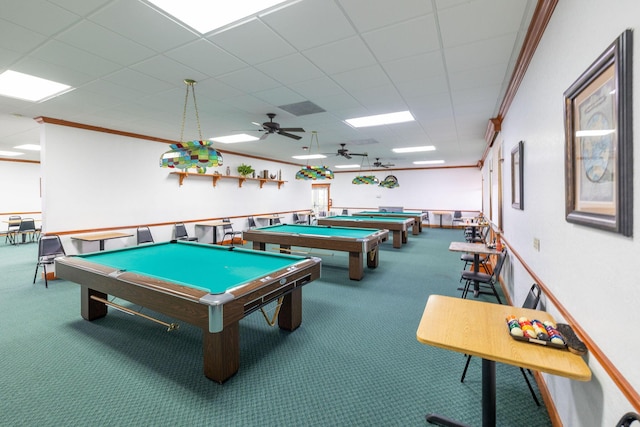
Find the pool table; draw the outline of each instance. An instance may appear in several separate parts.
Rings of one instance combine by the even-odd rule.
[[[302,286],[320,277],[321,262],[319,258],[260,252],[247,249],[204,244],[186,241],[170,241],[74,256],[59,257],[55,261],[57,277],[78,283],[81,287],[81,317],[91,321],[107,315],[107,295],[111,295],[199,327],[203,330],[203,364],[205,377],[221,383],[236,373],[239,367],[239,322],[243,317],[269,303],[283,297],[278,316],[279,327],[293,332],[302,322]]]
[[[373,217],[377,216],[382,217],[390,217],[409,218],[413,218],[415,222],[412,227],[412,234],[416,235],[420,234],[423,230],[423,220],[428,218],[428,212],[414,211],[393,212],[373,211],[362,211],[355,214],[355,215],[360,216],[369,216]]]
[[[337,226],[382,229],[386,229],[392,232],[393,238],[393,247],[399,249],[408,241],[408,234],[407,230],[414,224],[414,218],[380,217],[354,216],[339,215],[341,216],[319,217],[317,220],[318,225]]]
[[[353,280],[361,280],[364,274],[363,259],[366,255],[367,266],[375,269],[378,265],[379,252],[378,250],[379,244],[388,239],[388,231],[365,228],[340,227],[293,224],[289,225],[282,224],[243,231],[243,240],[253,241],[253,249],[264,251],[267,243],[280,245],[280,251],[290,251],[291,246],[295,246],[349,252],[349,278]]]

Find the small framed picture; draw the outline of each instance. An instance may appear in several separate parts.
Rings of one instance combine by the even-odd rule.
[[[614,232],[631,237],[633,233],[633,148],[632,113],[632,31],[626,29],[564,93],[565,125],[565,177],[566,221]]]
[[[512,206],[513,208],[522,210],[524,209],[523,200],[523,159],[524,151],[523,153],[524,144],[521,140],[513,149],[511,152],[511,184]]]

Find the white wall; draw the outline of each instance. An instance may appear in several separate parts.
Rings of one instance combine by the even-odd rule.
[[[480,169],[473,167],[465,168],[449,168],[425,169],[412,171],[406,170],[387,170],[377,169],[372,172],[364,171],[361,175],[375,175],[382,181],[389,173],[397,177],[400,186],[392,189],[385,188],[374,185],[354,185],[350,182],[358,173],[336,173],[334,180],[325,182],[331,184],[331,195],[334,207],[376,208],[380,206],[402,206],[407,209],[448,210],[480,211],[482,206],[482,177]]]
[[[246,181],[240,189],[237,180],[220,179],[214,189],[211,178],[188,176],[180,187],[178,177],[170,174],[174,169],[158,167],[160,156],[171,148],[168,144],[44,123],[42,132],[43,218],[43,232],[59,233],[71,230],[87,230],[113,227],[125,229],[139,224],[168,223],[299,210],[311,208],[310,183],[293,179],[299,167],[268,161],[225,154],[223,167],[207,169],[208,174],[217,171],[225,175],[227,165],[231,166],[231,175],[237,175],[236,167],[242,163],[250,164],[257,170],[269,169],[273,174],[280,170],[285,181],[280,190],[276,183],[265,183],[261,189],[257,181]],[[171,225],[152,230],[156,240],[167,240],[171,238]],[[135,237],[108,242],[111,247],[135,244]],[[233,220],[235,229],[247,229],[246,218]],[[71,248],[70,252],[82,250],[75,241],[71,246],[67,240],[64,245]],[[193,224],[186,224],[190,234],[194,234]]]
[[[4,213],[19,212],[41,212],[40,187],[40,164],[23,162],[0,161],[0,204],[0,215]]]
[[[624,30],[640,27],[640,3],[634,0],[619,0],[608,2],[593,0],[564,0],[559,2],[515,99],[502,125],[505,195],[511,195],[510,170],[510,151],[520,140],[524,140],[524,211],[512,209],[509,198],[505,197],[503,226],[506,239],[557,298],[568,312],[636,390],[640,390],[640,372],[637,361],[640,345],[631,331],[640,320],[640,287],[636,281],[637,270],[635,262],[640,251],[640,244],[637,239],[566,222],[565,218],[563,93]],[[596,426],[615,425],[622,414],[633,409],[594,357],[586,357],[593,372],[592,382],[582,383],[549,375],[545,377],[564,425]],[[520,304],[532,280],[521,265],[515,263],[506,271],[507,288],[515,290],[516,304]],[[640,71],[637,65],[640,60],[640,40],[636,31],[633,51],[634,61],[633,81],[634,132],[637,138],[640,121]],[[636,237],[640,217],[636,202],[634,217]],[[634,198],[640,202],[640,188],[635,177]],[[550,302],[545,301],[548,310],[560,318],[557,310]],[[533,249],[533,238],[540,238],[540,252]],[[638,177],[640,156],[635,154],[634,168]]]

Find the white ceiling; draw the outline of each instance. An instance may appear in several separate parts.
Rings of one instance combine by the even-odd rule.
[[[31,118],[43,116],[179,141],[186,88],[184,78],[196,79],[196,97],[204,139],[259,128],[251,123],[268,121],[266,113],[276,113],[281,127],[303,127],[306,131],[300,141],[273,134],[263,141],[215,146],[222,151],[242,153],[292,162],[291,155],[304,154],[302,147],[311,144],[311,131],[317,131],[321,152],[336,152],[342,142],[354,153],[367,152],[372,164],[376,157],[397,167],[415,167],[413,160],[445,160],[445,166],[475,165],[482,157],[488,120],[497,114],[536,4],[533,0],[300,0],[227,29],[203,36],[161,14],[142,0],[0,0],[0,72],[9,69],[69,84],[77,89],[41,104],[0,97],[0,150],[12,150],[15,145],[39,142],[38,124]],[[346,119],[409,109],[417,120],[411,123],[355,129],[342,122]],[[327,112],[296,116],[278,107],[305,101],[313,102]],[[199,139],[192,102],[189,103],[184,140]],[[391,148],[434,144],[436,151],[419,154],[394,154]],[[329,167],[361,160],[332,156],[323,162]],[[18,159],[38,160],[38,153],[26,153]]]

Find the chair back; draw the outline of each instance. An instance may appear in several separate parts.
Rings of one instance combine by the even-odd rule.
[[[256,228],[257,226],[254,217],[251,216],[247,218],[249,228]]]
[[[341,215],[348,215],[348,209],[343,209]]]
[[[534,283],[531,287],[529,292],[521,308],[532,309],[537,309],[540,300],[541,294],[541,290],[538,284]]]
[[[300,220],[298,215],[297,213],[293,213],[292,216],[293,222],[296,223]]]
[[[633,422],[634,424],[634,421],[640,421],[640,415],[636,413],[631,412],[625,413],[616,425],[616,427],[630,427]]]
[[[35,224],[35,220],[32,218],[24,218],[20,223],[20,225],[18,231],[21,232],[35,232],[36,229]]]
[[[231,222],[229,218],[223,218],[223,223],[224,221],[223,227],[223,231],[233,231],[233,227]]]
[[[138,227],[137,232],[137,244],[148,243],[152,243],[155,241],[154,240],[151,233],[149,228],[145,226],[146,227]]]
[[[174,233],[175,239],[179,240],[188,238],[188,234],[185,225],[182,223],[176,223],[174,226]]]
[[[280,218],[274,218],[272,222],[273,225],[280,224],[281,224]]]
[[[503,267],[504,263],[506,259],[506,250],[504,250],[498,255],[498,259],[494,268],[492,275],[492,282],[497,282],[499,278],[500,273]]]
[[[458,219],[462,218],[462,214],[461,211],[454,211],[453,218],[457,220]]]
[[[52,257],[60,255],[64,256],[66,254],[59,236],[57,235],[48,235],[40,238],[39,242],[38,257],[39,259],[45,257]]]
[[[9,222],[8,227],[8,231],[11,231],[18,230],[20,226],[22,220],[21,216],[17,216],[13,215],[15,216],[10,216],[8,219]]]

